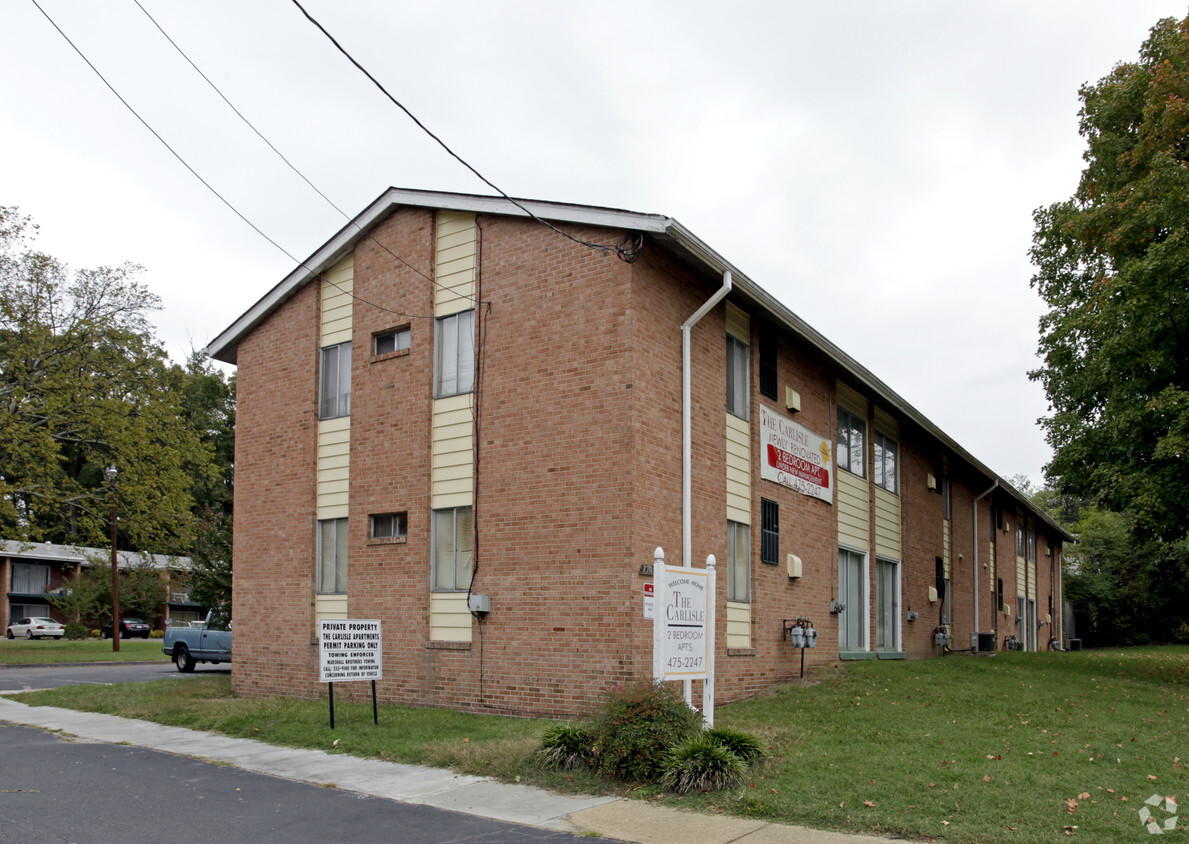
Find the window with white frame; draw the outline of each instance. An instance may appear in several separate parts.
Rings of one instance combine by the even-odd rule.
[[[749,345],[738,338],[728,334],[726,338],[726,410],[741,419],[749,419],[750,390]]]
[[[1026,530],[1024,520],[1019,516],[1017,516],[1016,531],[1016,551],[1017,557],[1024,558],[1026,555]]]
[[[317,591],[322,594],[347,594],[348,546],[348,518],[332,519],[318,521]]]
[[[435,323],[435,397],[440,398],[469,393],[474,390],[475,364],[474,309],[438,318]]]
[[[838,411],[837,450],[837,466],[861,477],[865,477],[865,447],[866,421],[855,413],[840,407]]]
[[[1027,558],[1029,562],[1036,562],[1036,536],[1034,531],[1029,527],[1026,532],[1026,542]]]
[[[867,651],[867,618],[865,594],[866,590],[866,555],[847,549],[839,549],[839,598],[844,607],[839,614],[839,651]]]
[[[727,600],[737,602],[750,602],[750,527],[745,524],[728,520],[727,525],[727,539],[728,543],[727,564],[728,589]]]
[[[464,591],[469,588],[472,574],[473,524],[472,508],[468,506],[433,511],[433,587],[435,591]]]
[[[405,538],[407,530],[407,522],[406,513],[396,513],[374,514],[370,516],[370,535],[372,539],[390,539]]]
[[[32,595],[41,595],[48,588],[50,580],[50,567],[46,565],[19,563],[13,563],[11,567],[11,578],[10,591],[17,594]]]
[[[322,348],[320,359],[320,402],[319,417],[325,419],[350,415],[351,379],[351,342],[347,342]]]
[[[379,332],[373,335],[373,355],[379,356],[410,348],[411,331],[408,325],[400,328]]]
[[[898,459],[898,441],[877,429],[874,440],[874,478],[876,485],[892,493],[898,493],[897,469]]]

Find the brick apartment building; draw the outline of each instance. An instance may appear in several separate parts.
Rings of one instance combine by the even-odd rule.
[[[952,635],[951,648],[1002,647],[1011,636],[1033,650],[1061,641],[1061,545],[1069,535],[883,383],[670,217],[594,207],[390,188],[211,343],[212,357],[238,366],[235,527],[236,693],[318,696],[318,618],[381,619],[385,644],[379,695],[388,701],[514,713],[574,715],[618,681],[651,675],[652,622],[643,617],[643,590],[657,545],[675,562],[717,560],[716,694],[725,703],[798,675],[801,655],[785,637],[786,621],[808,616],[820,636],[806,663],[940,656],[936,631]],[[710,302],[689,336],[689,551],[683,554],[683,323]],[[472,616],[467,594],[488,596],[490,613]],[[620,255],[575,241],[619,246]]]

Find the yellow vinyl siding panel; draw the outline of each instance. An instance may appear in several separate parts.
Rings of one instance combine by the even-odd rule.
[[[324,274],[321,291],[322,296],[321,309],[320,346],[328,346],[350,341],[352,337],[353,277],[353,256],[347,256],[333,268]]]
[[[335,594],[333,595],[315,595],[315,625],[323,619],[348,618],[348,600],[347,595]]]
[[[897,560],[902,559],[901,530],[901,498],[877,486],[875,490],[875,545],[877,554]]]
[[[745,343],[750,344],[750,332],[749,317],[747,313],[730,302],[725,302],[726,333],[735,337]]]
[[[433,421],[431,463],[431,507],[435,509],[471,505],[473,501],[474,475],[473,440],[473,411],[470,404],[470,394],[435,400],[433,404]]]
[[[891,416],[882,410],[877,406],[874,410],[874,419],[876,427],[885,434],[899,440],[899,431],[898,422]]]
[[[1016,561],[1016,585],[1017,595],[1022,596],[1027,595],[1027,564],[1024,557],[1017,556]]]
[[[842,382],[836,382],[836,401],[838,405],[853,413],[858,414],[865,423],[867,419],[867,401],[862,395]]]
[[[1029,562],[1027,566],[1027,597],[1032,600],[1037,600],[1036,585],[1036,566],[1035,562]]]
[[[751,487],[750,426],[749,422],[740,418],[726,412],[726,501],[727,519],[750,525],[751,513]]]
[[[350,416],[318,421],[316,481],[317,519],[339,518],[347,516],[347,508],[349,491],[350,435]]]
[[[847,472],[843,471],[836,474],[837,488],[837,505],[839,542],[860,549],[868,549],[870,541],[870,516],[867,480]]]
[[[726,605],[727,609],[726,634],[728,649],[742,649],[751,648],[751,605],[747,603],[728,601]]]
[[[951,571],[951,522],[948,520],[943,520],[943,558],[944,576],[947,578],[952,578]]]
[[[472,638],[472,617],[468,610],[466,591],[459,593],[430,593],[430,640],[437,641],[471,642]]]
[[[475,215],[444,210],[438,212],[437,219],[435,267],[435,273],[438,286],[435,290],[435,316],[441,317],[467,310],[474,307],[473,298],[475,294],[477,233]]]

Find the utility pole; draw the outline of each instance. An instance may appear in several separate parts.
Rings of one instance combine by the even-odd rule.
[[[112,617],[112,634],[113,652],[120,652],[119,600],[118,585],[117,534],[116,493],[116,481],[117,471],[114,464],[104,469],[104,475],[109,484],[110,496],[110,509],[109,518],[110,522]]]

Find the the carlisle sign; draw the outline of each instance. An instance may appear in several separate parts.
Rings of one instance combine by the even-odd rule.
[[[832,445],[830,441],[760,404],[760,419],[761,477],[790,488],[800,493],[832,503],[833,477]]]

